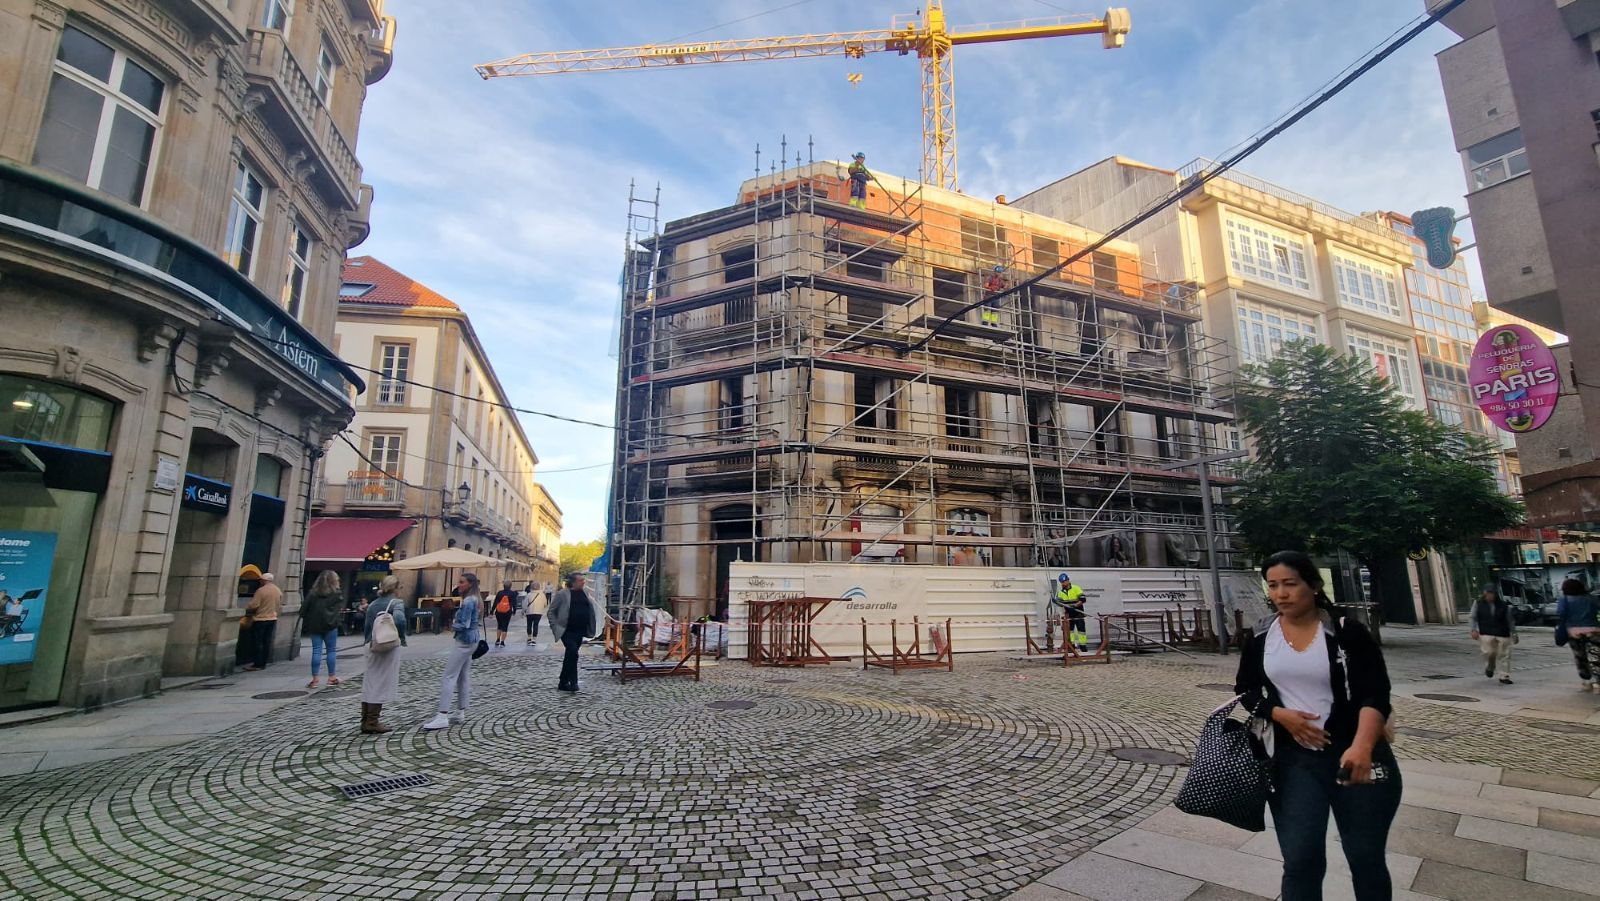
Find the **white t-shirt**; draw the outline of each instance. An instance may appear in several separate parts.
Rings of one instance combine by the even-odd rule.
[[[1296,651],[1289,643],[1282,630],[1281,622],[1276,622],[1268,631],[1264,653],[1264,667],[1266,676],[1277,689],[1285,708],[1318,714],[1321,718],[1313,724],[1327,730],[1334,700],[1325,631],[1320,626],[1316,629],[1313,641],[1304,651]]]

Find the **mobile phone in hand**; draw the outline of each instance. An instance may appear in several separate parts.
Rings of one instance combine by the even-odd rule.
[[[1370,767],[1370,777],[1373,784],[1385,783],[1388,778],[1388,771],[1384,764],[1374,762]],[[1338,772],[1336,779],[1339,784],[1348,785],[1352,776],[1352,768],[1348,766],[1342,766]]]

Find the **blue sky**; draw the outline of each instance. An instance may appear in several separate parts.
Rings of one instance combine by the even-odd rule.
[[[810,139],[817,159],[840,159],[863,149],[876,171],[916,176],[921,156],[919,66],[896,55],[729,64],[666,70],[481,80],[471,66],[523,52],[887,27],[892,17],[918,11],[916,0],[761,0],[757,2],[488,0],[462,4],[388,0],[400,26],[393,71],[369,91],[357,150],[376,193],[372,237],[360,248],[455,300],[470,314],[514,405],[609,423],[615,382],[613,332],[630,179],[652,194],[659,182],[664,221],[724,205],[754,169],[758,143],[766,163],[787,134],[791,156]],[[1134,23],[1124,50],[1104,51],[1097,37],[1065,38],[956,48],[961,187],[975,196],[1018,195],[1115,153],[1174,168],[1197,156],[1219,156],[1295,105],[1421,12],[1422,0],[1124,0]],[[1454,42],[1452,34],[1437,26],[1247,162],[1241,169],[1351,211],[1464,205],[1462,170],[1451,139],[1433,54]],[[540,460],[539,475],[565,513],[565,540],[585,540],[603,533],[611,436],[610,431],[522,416]],[[951,26],[1102,11],[1070,0],[946,0]]]

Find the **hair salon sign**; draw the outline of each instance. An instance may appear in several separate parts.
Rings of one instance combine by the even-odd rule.
[[[1500,429],[1518,433],[1532,431],[1542,426],[1553,413],[1560,393],[1559,366],[1549,347],[1529,329],[1519,324],[1494,327],[1480,337],[1474,350],[1469,377],[1470,388],[1474,400],[1485,415]]]

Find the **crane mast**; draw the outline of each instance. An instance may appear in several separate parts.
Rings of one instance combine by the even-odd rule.
[[[834,56],[862,59],[867,53],[894,52],[902,56],[915,55],[921,62],[923,160],[921,174],[923,182],[958,190],[953,47],[960,45],[996,43],[1039,38],[1100,34],[1106,49],[1122,48],[1132,25],[1127,9],[1109,8],[1102,18],[1082,17],[1024,21],[977,26],[957,33],[948,29],[941,0],[929,0],[922,17],[898,17],[887,29],[712,41],[678,44],[655,44],[601,49],[528,53],[475,66],[482,78],[550,75],[581,72],[612,71],[718,63]]]

